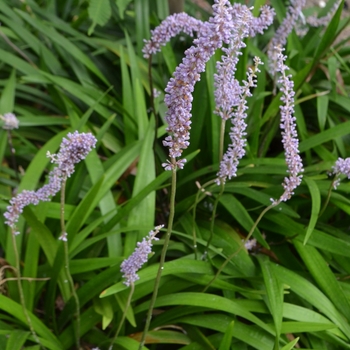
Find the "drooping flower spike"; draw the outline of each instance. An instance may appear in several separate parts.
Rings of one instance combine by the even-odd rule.
[[[278,70],[278,58],[279,52],[275,49],[278,47],[286,47],[287,38],[292,31],[296,24],[302,12],[303,7],[305,6],[306,0],[291,0],[290,5],[287,10],[286,16],[281,24],[277,30],[269,45],[267,54],[269,59],[269,67],[270,73],[274,76]]]
[[[237,7],[239,11],[233,11],[233,7],[228,0],[215,0],[213,7],[213,15],[208,22],[203,23],[201,29],[198,33],[198,38],[194,40],[192,47],[185,51],[185,56],[182,62],[176,69],[173,78],[170,79],[166,89],[165,103],[168,108],[165,118],[168,125],[167,130],[169,134],[162,143],[169,148],[169,152],[170,160],[163,164],[166,170],[170,170],[176,168],[183,168],[186,159],[177,159],[182,156],[182,152],[189,146],[189,131],[191,127],[191,123],[192,95],[195,83],[200,80],[200,74],[205,70],[205,66],[207,62],[217,49],[221,48],[223,44],[229,45],[237,32],[237,25],[243,18],[247,19],[246,28],[252,27],[252,21],[253,17],[249,9],[245,6]],[[261,23],[255,22],[257,31],[262,29]],[[237,44],[237,48],[243,47]],[[243,40],[239,40],[239,44]]]
[[[145,44],[142,51],[145,58],[149,58],[152,55],[160,51],[161,47],[170,41],[170,39],[174,37],[183,32],[192,37],[198,32],[203,24],[203,22],[199,20],[192,17],[185,13],[177,13],[167,17],[158,27],[151,31],[151,40],[144,40]]]
[[[267,5],[265,5],[260,8],[260,14],[258,17],[252,16],[251,20],[246,25],[248,29],[250,37],[254,37],[258,34],[262,34],[273,22],[275,15],[275,10]],[[230,11],[232,14],[233,21],[236,23],[237,17],[242,17],[242,11],[245,7],[247,10],[247,6],[237,3],[233,3],[231,7],[230,6]],[[252,6],[249,10],[253,10]]]
[[[334,15],[339,6],[341,2],[341,0],[337,0],[339,1],[336,1],[326,16],[318,18],[317,17],[313,15],[306,18],[306,23],[313,27],[317,27],[324,26],[328,25],[328,24]]]
[[[62,182],[73,174],[75,164],[86,158],[86,157],[93,147],[94,149],[97,139],[90,133],[79,133],[76,131],[73,133],[68,133],[67,138],[63,138],[58,154],[50,154],[48,151],[48,157],[51,158],[51,162],[57,165],[49,174],[49,183],[45,185],[36,191],[32,191],[24,190],[15,197],[10,200],[10,206],[8,206],[4,216],[6,219],[5,223],[10,226],[14,234],[20,234],[16,230],[16,224],[18,221],[20,215],[25,207],[30,204],[36,205],[41,201],[48,201],[61,190]]]
[[[192,95],[195,83],[200,80],[200,75],[205,69],[205,64],[215,52],[215,50],[221,47],[224,42],[228,44],[230,40],[230,35],[233,27],[232,16],[229,12],[228,4],[228,0],[216,0],[213,6],[214,14],[209,20],[203,24],[201,30],[198,34],[198,38],[194,40],[194,45],[185,51],[185,56],[182,62],[176,69],[173,78],[171,78],[165,90],[166,91],[165,102],[168,108],[165,118],[168,124],[167,130],[169,134],[162,143],[169,148],[169,155],[172,161],[164,164],[166,169],[177,167],[182,168],[185,163],[179,162],[175,159],[181,157],[183,150],[189,146],[189,133],[191,122]]]

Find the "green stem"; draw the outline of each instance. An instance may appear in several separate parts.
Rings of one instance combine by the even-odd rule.
[[[22,306],[23,312],[28,324],[31,333],[35,341],[39,344],[40,348],[46,350],[46,348],[42,345],[40,340],[34,329],[34,327],[26,307],[24,294],[21,282],[22,276],[21,278],[20,266],[20,262],[16,239],[14,233],[12,232],[11,234],[16,263],[16,265],[17,283],[20,297],[20,301]]]
[[[159,117],[157,113],[156,112],[154,98],[155,100],[153,88],[152,69],[152,55],[150,55],[148,62],[148,76],[150,88],[150,101],[151,109],[154,115],[155,121],[155,134],[153,144],[153,149],[154,153],[156,152],[157,138],[157,132],[159,124]]]
[[[224,186],[225,188],[224,182],[220,180],[220,187],[221,185],[220,191],[216,197],[214,203],[214,205],[212,213],[210,229],[210,236],[207,242],[206,248],[204,254],[204,258],[208,253],[209,247],[211,242],[214,235],[214,227],[217,208],[219,201],[224,191]],[[222,161],[224,152],[223,150],[224,148],[224,140],[225,132],[226,120],[222,118],[221,122],[220,135],[219,157],[220,162]]]
[[[204,196],[203,195],[200,199],[200,194],[206,194],[206,192],[204,188],[214,182],[216,180],[210,180],[202,186],[197,181],[196,184],[198,188],[198,189],[196,197],[195,202],[192,209],[193,214],[192,215],[192,225],[193,245],[195,257],[196,261],[198,257],[197,245],[196,228],[196,212],[197,206],[200,201],[206,197]]]
[[[214,228],[216,213],[218,204],[221,197],[224,191],[225,185],[222,180],[220,183],[220,191],[216,197],[214,203],[214,205],[212,213],[210,229],[210,236],[207,242],[206,249],[204,254],[206,255],[209,249],[210,244],[214,235]]]
[[[16,178],[19,182],[20,179],[19,178],[18,169],[15,156],[15,148],[13,147],[12,136],[11,132],[12,131],[8,130],[8,141],[10,149],[12,164],[13,168],[15,172]]]
[[[118,336],[122,326],[124,322],[126,317],[127,311],[131,303],[132,296],[134,292],[134,284],[132,281],[130,285],[131,286],[130,291],[125,309],[123,313],[122,318],[120,322],[117,330],[113,338],[110,346],[108,350],[112,350],[113,348],[114,343]]]
[[[174,218],[175,210],[176,181],[176,173],[177,169],[175,164],[176,162],[174,158],[172,160],[173,167],[172,172],[172,180],[170,200],[170,211],[169,215],[167,231],[165,236],[164,243],[159,264],[159,266],[156,278],[152,297],[148,311],[144,331],[140,342],[139,349],[140,350],[142,349],[149,329],[153,311],[159,288],[162,272],[164,268],[165,259],[167,251],[171,236]]]
[[[71,290],[71,292],[76,304],[76,325],[75,329],[76,343],[77,350],[80,350],[80,304],[78,296],[76,292],[73,279],[70,272],[69,261],[69,252],[67,235],[65,227],[64,210],[65,200],[66,178],[62,180],[61,195],[61,204],[60,202],[61,208],[60,216],[61,228],[61,235],[64,247],[64,251],[65,267],[66,277],[69,283]]]
[[[279,202],[275,202],[277,203],[272,204],[264,209],[259,216],[252,227],[249,233],[246,237],[242,244],[238,249],[238,250],[232,253],[224,262],[220,267],[217,272],[213,278],[202,291],[203,293],[207,291],[207,290],[210,286],[219,276],[225,267],[231,259],[235,256],[244,248],[245,244],[250,238],[261,220],[266,213],[268,211],[272,208],[279,204]]]
[[[196,195],[195,203],[193,207],[192,224],[192,230],[193,242],[193,246],[195,258],[196,261],[198,259],[197,244],[196,225],[196,213],[197,205],[199,201],[199,196],[201,192],[199,188]]]
[[[220,136],[219,160],[222,161],[223,156],[224,142],[225,128],[226,124],[226,120],[222,119],[221,121]]]
[[[338,175],[336,175],[331,183],[331,184],[329,188],[326,200],[319,213],[318,218],[320,218],[323,214],[329,203],[332,191],[333,188],[335,183],[338,179]]]

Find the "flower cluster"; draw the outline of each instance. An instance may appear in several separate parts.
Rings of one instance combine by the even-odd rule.
[[[337,187],[340,183],[340,178],[337,177],[342,174],[346,176],[347,176],[348,179],[350,179],[350,158],[342,159],[343,158],[338,158],[338,159],[333,167],[333,174],[337,176],[336,177],[333,183],[333,188],[336,189],[337,189]]]
[[[338,159],[333,167],[333,173],[337,175],[337,174],[341,174],[346,175],[350,180],[350,158],[342,159],[343,158],[338,158]]]
[[[252,22],[249,26],[249,37],[253,37],[257,34],[263,34],[263,33],[273,22],[275,16],[275,12],[274,9],[266,5],[265,5],[260,8],[260,16],[258,17],[252,17]],[[235,6],[243,6],[239,4],[234,4],[233,7],[233,12],[237,14],[237,11],[235,11]]]
[[[164,146],[170,147],[169,154],[172,162],[162,164],[167,170],[176,167],[182,168],[184,164],[184,160],[177,161],[174,159],[180,157],[184,149],[188,148],[189,132],[191,123],[192,93],[196,82],[200,80],[200,73],[205,70],[205,64],[215,52],[215,50],[221,47],[223,43],[229,44],[231,37],[231,32],[234,26],[229,9],[229,4],[228,0],[215,0],[213,7],[213,16],[206,22],[202,26],[197,39],[194,40],[194,45],[185,51],[185,56],[182,62],[176,69],[173,78],[171,78],[165,90],[166,91],[165,102],[168,108],[165,118],[168,124],[167,130],[170,134],[163,142]]]
[[[305,5],[306,0],[291,0],[291,4],[288,8],[286,16],[282,23],[276,32],[269,45],[268,52],[268,56],[270,61],[269,64],[270,74],[275,75],[278,70],[278,58],[279,52],[274,48],[279,47],[284,47],[286,44],[288,35],[291,33],[299,18],[302,13],[302,10]]]
[[[246,24],[249,30],[249,37],[253,37],[259,33],[262,34],[273,22],[275,15],[275,10],[269,6],[265,5],[260,8],[260,14],[258,18],[252,15],[251,22]],[[237,17],[241,17],[241,13],[246,9],[252,10],[255,7],[248,8],[244,5],[238,3],[234,3],[228,8],[232,16],[232,20],[235,22]]]
[[[19,121],[13,113],[5,113],[4,115],[0,115],[0,120],[1,118],[4,122],[3,129],[8,130],[17,129],[19,126]]]
[[[199,32],[203,22],[194,18],[190,16],[185,13],[176,13],[176,14],[169,16],[155,29],[151,31],[151,40],[144,40],[145,44],[143,49],[144,57],[147,58],[159,51],[161,46],[165,45],[171,38],[177,36],[181,31],[193,37],[194,32]]]
[[[162,143],[169,148],[170,161],[162,164],[166,170],[170,170],[183,167],[185,160],[181,159],[176,160],[189,145],[189,133],[191,122],[192,95],[195,83],[200,80],[200,75],[204,70],[207,62],[217,49],[221,48],[223,44],[230,45],[225,51],[227,57],[219,67],[216,84],[217,89],[216,98],[218,104],[217,113],[226,117],[230,110],[229,104],[238,105],[238,95],[233,96],[227,92],[232,88],[237,89],[237,83],[232,75],[235,69],[239,50],[245,45],[241,42],[250,32],[258,33],[271,23],[273,15],[273,10],[268,11],[266,6],[262,11],[264,18],[268,23],[263,24],[262,20],[254,20],[249,8],[242,5],[231,5],[228,0],[215,0],[213,7],[213,14],[209,21],[202,24],[198,33],[198,38],[194,40],[192,47],[185,51],[185,56],[182,62],[176,69],[166,88],[165,104],[169,107],[165,117],[168,126],[167,130],[169,134]],[[221,87],[221,80],[225,81],[226,87]]]
[[[148,259],[148,255],[152,252],[152,240],[159,240],[156,236],[157,234],[164,225],[161,225],[154,228],[156,229],[149,232],[148,236],[144,237],[142,241],[137,243],[137,247],[130,257],[122,262],[121,267],[121,271],[123,274],[123,278],[125,278],[124,284],[128,286],[133,283],[139,279],[137,272]]]
[[[252,239],[247,240],[244,244],[245,248],[249,251],[253,250],[256,246],[257,244],[257,240],[254,238]]]
[[[283,49],[277,46],[275,49],[277,53],[277,71],[281,73],[281,76],[278,83],[283,94],[281,98],[283,104],[280,108],[281,114],[281,122],[280,127],[282,131],[282,141],[284,148],[286,161],[288,169],[289,177],[286,177],[283,182],[284,192],[278,200],[272,200],[272,204],[276,205],[283,201],[288,201],[294,193],[294,189],[300,185],[302,178],[303,166],[301,158],[299,154],[299,142],[295,124],[296,119],[294,116],[294,85],[290,75],[286,75],[286,72],[289,68],[284,63],[287,57],[283,55]]]
[[[218,176],[217,183],[225,183],[227,178],[231,179],[231,177],[236,176],[236,173],[239,160],[245,155],[245,147],[246,143],[245,134],[246,125],[245,120],[247,116],[246,111],[248,107],[246,105],[246,99],[251,96],[250,88],[255,87],[256,85],[256,73],[260,71],[258,67],[262,63],[259,57],[254,57],[254,67],[248,69],[247,76],[247,81],[242,82],[245,86],[239,87],[239,100],[237,108],[232,114],[234,118],[231,119],[233,126],[230,133],[231,143],[228,149],[224,155],[222,160],[220,163],[220,169],[216,176]]]
[[[326,26],[330,21],[334,14],[338,8],[341,2],[340,0],[339,0],[335,2],[331,9],[326,16],[318,18],[315,16],[310,16],[306,18],[306,21],[310,26],[315,27]]]
[[[242,55],[241,50],[246,46],[243,41],[249,34],[249,29],[253,21],[253,17],[251,11],[246,7],[241,5],[236,7],[234,22],[236,23],[232,30],[231,39],[228,47],[221,50],[226,54],[222,56],[222,61],[216,63],[217,72],[214,76],[214,80],[216,109],[214,113],[218,114],[222,119],[226,120],[232,117],[233,113],[233,108],[239,104],[240,98],[240,87],[238,82],[235,78],[236,67],[240,55]]]
[[[31,191],[25,190],[10,200],[10,205],[4,215],[7,220],[5,223],[11,227],[14,234],[19,234],[16,230],[16,224],[25,206],[32,204],[36,205],[41,201],[49,201],[51,197],[58,193],[61,189],[62,181],[66,179],[72,175],[74,171],[74,165],[84,159],[95,145],[97,140],[91,133],[79,133],[76,131],[73,133],[68,133],[67,138],[64,138],[61,144],[58,154],[50,154],[48,151],[48,155],[51,159],[51,162],[58,165],[49,173],[49,183],[45,185],[36,191]]]

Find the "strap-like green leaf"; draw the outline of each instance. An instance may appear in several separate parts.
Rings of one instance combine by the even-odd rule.
[[[44,345],[50,349],[55,350],[63,350],[62,346],[58,340],[46,326],[34,315],[27,310],[32,321],[35,332],[47,342],[42,341]],[[27,322],[23,312],[22,306],[15,302],[11,299],[1,294],[0,295],[0,309],[8,313],[22,322],[26,324]]]
[[[233,331],[234,325],[234,321],[231,321],[229,325],[220,344],[219,350],[230,350],[232,341]]]
[[[311,196],[312,203],[311,210],[311,214],[309,223],[305,236],[304,241],[304,245],[306,244],[312,233],[314,229],[319,215],[321,202],[321,198],[319,189],[316,183],[311,178],[305,177],[304,178],[304,179],[309,189]]]
[[[107,23],[111,16],[111,11],[110,0],[90,0],[89,2],[88,13],[90,18],[93,22],[88,31],[88,35],[92,34],[96,25],[104,26]]]
[[[271,264],[267,256],[259,255],[258,260],[263,275],[264,283],[267,295],[267,304],[269,308],[271,314],[273,318],[276,332],[276,341],[275,343],[278,348],[278,340],[281,333],[282,322],[283,314],[283,285],[275,275],[274,271],[271,267]]]

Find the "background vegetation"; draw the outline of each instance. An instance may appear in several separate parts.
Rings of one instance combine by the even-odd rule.
[[[237,79],[242,82],[255,54],[265,61],[252,97],[248,101],[248,137],[247,154],[240,164],[237,177],[227,182],[212,220],[213,207],[221,187],[212,185],[198,192],[198,187],[215,178],[218,169],[220,120],[214,113],[213,75],[220,52],[209,62],[194,92],[191,144],[185,155],[189,162],[178,174],[174,225],[152,321],[145,345],[149,349],[293,349],[350,349],[350,235],[350,186],[346,179],[330,193],[333,178],[328,175],[338,157],[346,158],[350,153],[350,67],[348,37],[340,36],[349,19],[341,16],[343,3],[326,28],[311,28],[302,39],[293,31],[289,36],[286,51],[296,90],[296,114],[301,153],[305,169],[303,181],[291,200],[266,213],[253,233],[259,244],[251,251],[240,249],[242,242],[265,207],[281,195],[286,169],[279,127],[280,95],[273,95],[273,79],[267,72],[266,46],[285,16],[287,6],[280,0],[270,0],[277,16],[273,25],[264,35],[249,39],[238,66]],[[4,212],[12,196],[24,190],[33,190],[42,186],[52,166],[45,152],[56,153],[63,138],[71,131],[92,132],[98,140],[96,147],[68,180],[64,207],[69,249],[69,264],[79,302],[80,316],[80,341],[82,349],[108,348],[122,319],[130,289],[123,284],[120,264],[155,225],[168,224],[171,173],[160,167],[168,155],[161,142],[166,134],[164,88],[192,39],[184,35],[175,38],[153,58],[152,73],[154,87],[161,92],[154,102],[159,125],[150,111],[150,85],[147,60],[142,57],[143,40],[150,38],[150,30],[169,14],[165,0],[105,1],[102,13],[95,3],[75,0],[26,1],[4,0],[0,2],[0,113],[15,112],[21,127],[12,131],[0,130],[0,210]],[[60,198],[58,194],[52,201],[26,207],[19,223],[20,235],[16,236],[26,306],[43,347],[54,350],[75,349],[76,304],[64,274],[64,245],[60,239]],[[31,332],[20,302],[13,243],[9,228],[0,219],[0,350],[40,349]],[[138,349],[164,239],[161,232],[148,263],[141,271],[121,331],[115,342],[115,349]],[[184,9],[190,14],[206,21],[210,13],[188,1]],[[232,256],[218,278],[207,287],[223,263]],[[319,16],[325,15],[335,2],[329,1]],[[265,0],[253,2],[255,14]],[[9,145],[10,135],[15,155]],[[329,196],[329,204],[321,211]]]

